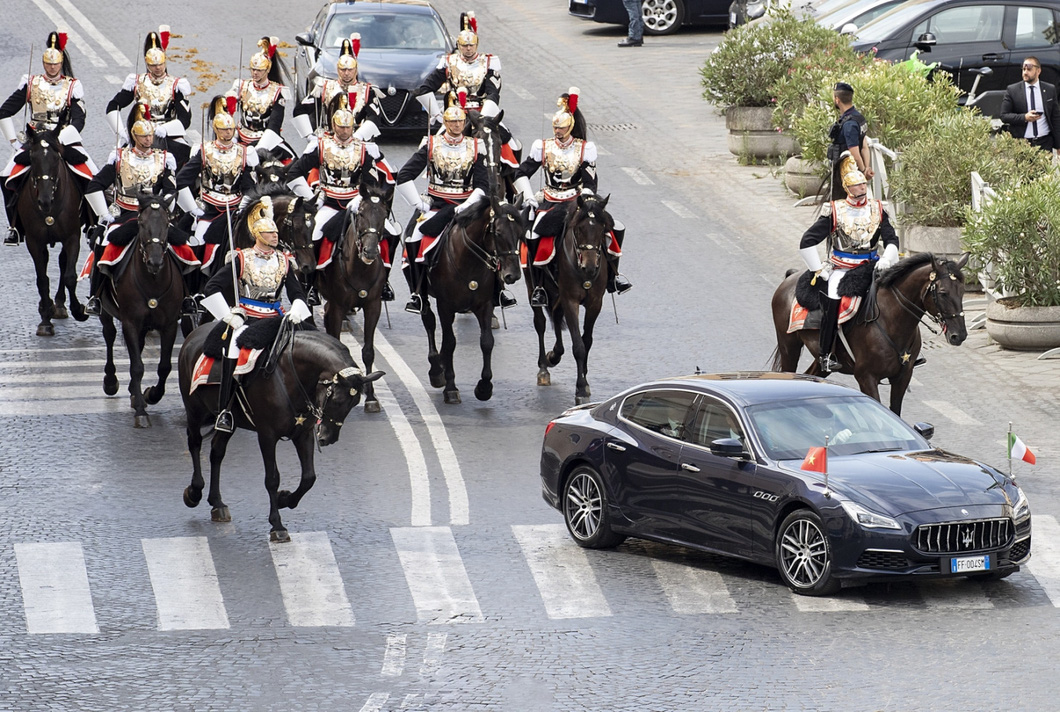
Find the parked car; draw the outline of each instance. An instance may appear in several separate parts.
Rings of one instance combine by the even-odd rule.
[[[672,34],[685,25],[725,25],[727,20],[727,0],[644,0],[642,6],[646,34],[655,35],[663,35]],[[586,19],[601,23],[628,25],[628,15],[621,0],[569,0],[569,14]]]
[[[814,17],[817,23],[835,30],[848,34],[854,34],[861,27],[906,1],[907,0],[848,0],[842,4]]]
[[[412,94],[443,56],[453,51],[454,43],[440,15],[427,0],[376,0],[372,2],[330,2],[324,5],[307,31],[296,36],[298,47],[295,59],[298,101],[310,93],[318,77],[333,78],[337,76],[336,65],[342,41],[357,31],[361,36],[361,48],[358,59],[359,78],[380,88],[386,94],[381,103],[384,121],[380,128],[382,132],[408,130],[425,131],[428,124],[427,112]]]
[[[1003,91],[1008,85],[1021,80],[1022,61],[1029,56],[1039,57],[1042,67],[1041,80],[1055,84],[1060,78],[1060,47],[1057,34],[1060,3],[1041,0],[912,0],[898,6],[857,30],[853,46],[860,51],[874,51],[882,59],[898,61],[907,59],[914,50],[920,50],[920,59],[926,63],[939,62],[953,74],[955,83],[965,92],[969,91],[977,75],[969,70],[990,67],[993,72],[983,77],[978,88],[979,94]]]
[[[573,541],[586,548],[611,548],[628,536],[677,544],[775,566],[786,584],[799,595],[833,594],[845,582],[963,576],[1005,578],[1030,558],[1031,516],[1026,496],[1013,480],[995,468],[930,446],[933,428],[924,422],[911,427],[875,400],[855,390],[805,375],[773,373],[730,373],[666,379],[643,384],[598,404],[573,407],[546,425],[540,468],[544,499],[562,513]],[[808,465],[810,449],[827,444],[827,458]]]

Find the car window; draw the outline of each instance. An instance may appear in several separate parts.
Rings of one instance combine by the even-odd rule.
[[[830,453],[837,455],[847,455],[870,451],[919,450],[929,447],[928,443],[892,412],[873,399],[863,396],[812,398],[764,404],[750,407],[746,412],[769,457],[780,460],[803,458],[811,447],[819,447],[828,444]]]
[[[953,8],[941,11],[916,26],[912,34],[914,41],[924,33],[929,32],[935,35],[937,45],[941,45],[991,41],[999,43],[1002,37],[1004,14],[1004,5],[973,5]]]
[[[1014,42],[1014,49],[1023,49],[1047,47],[1055,43],[1057,30],[1051,9],[1039,7],[1017,7],[1016,12],[1016,32]]]
[[[892,1],[881,5],[865,12],[850,20],[855,26],[860,27],[868,23],[892,9],[903,2],[905,0],[892,0]]]
[[[354,33],[360,33],[362,49],[414,49],[421,50],[445,48],[445,38],[441,28],[432,16],[426,15],[400,14],[336,14],[327,27],[322,46],[328,48],[341,47],[342,41]]]
[[[691,443],[705,447],[709,447],[712,442],[719,439],[734,439],[745,442],[742,428],[733,411],[722,403],[709,398],[705,398],[698,411],[692,427],[686,438]]]
[[[644,392],[632,395],[625,400],[620,411],[620,417],[653,432],[672,438],[683,439],[696,395],[686,391],[660,390]]]

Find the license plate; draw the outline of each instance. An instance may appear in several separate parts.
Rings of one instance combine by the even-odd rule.
[[[954,558],[951,559],[951,573],[957,574],[982,571],[987,571],[991,569],[991,563],[989,555]]]
[[[730,13],[730,26],[736,26],[737,19],[736,18],[736,13],[732,12],[734,13]]]

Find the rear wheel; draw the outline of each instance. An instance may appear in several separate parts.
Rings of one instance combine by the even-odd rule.
[[[815,596],[831,595],[840,590],[841,582],[833,577],[831,553],[824,526],[819,516],[810,510],[802,509],[790,513],[780,526],[775,544],[776,565],[782,577],[791,590],[800,595]]]
[[[643,0],[643,19],[646,33],[652,35],[667,35],[675,32],[684,24],[685,14],[684,0]]]
[[[569,533],[578,545],[587,548],[609,548],[619,545],[626,538],[612,532],[607,500],[601,477],[596,470],[588,466],[580,466],[572,472],[563,489],[563,514]]]

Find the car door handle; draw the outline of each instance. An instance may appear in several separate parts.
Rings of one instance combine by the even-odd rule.
[[[696,473],[700,472],[700,468],[697,467],[688,463],[681,463],[680,467],[684,470]]]
[[[623,446],[616,443],[611,442],[607,442],[606,446],[611,449],[621,452],[625,452],[626,448]]]
[[[991,62],[995,62],[999,61],[1003,58],[1001,54],[989,53],[991,54],[986,54],[981,57],[983,61]]]

